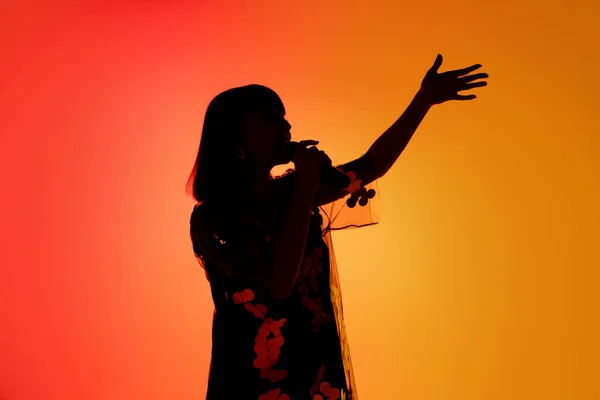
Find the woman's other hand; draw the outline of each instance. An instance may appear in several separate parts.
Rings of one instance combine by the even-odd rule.
[[[488,73],[479,73],[471,75],[470,74],[482,67],[479,63],[466,68],[438,73],[439,68],[443,61],[442,56],[438,54],[433,65],[428,71],[423,79],[419,93],[427,103],[430,106],[443,103],[452,100],[471,100],[476,98],[475,94],[465,95],[458,94],[459,92],[485,86],[488,84],[484,79],[488,78]]]

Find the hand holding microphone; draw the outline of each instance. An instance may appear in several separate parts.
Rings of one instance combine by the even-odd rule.
[[[299,179],[301,179],[309,185],[316,185],[315,190],[324,182],[341,190],[347,188],[350,184],[350,178],[340,171],[333,167],[331,159],[322,151],[315,147],[319,142],[312,140],[306,140],[299,142],[289,142],[285,147],[285,152],[289,159],[294,162]]]
[[[298,143],[294,142],[290,142],[287,147],[290,151],[291,158],[294,163],[298,179],[306,186],[314,186],[315,191],[320,185],[320,168],[331,163],[331,161],[325,153],[314,146],[318,144],[318,141],[306,140]]]

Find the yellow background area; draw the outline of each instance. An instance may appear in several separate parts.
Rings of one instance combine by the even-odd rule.
[[[600,144],[598,54],[600,2],[508,1],[455,2],[338,1],[150,1],[24,2],[13,0],[0,4],[0,87],[2,222],[0,285],[0,399],[5,400],[151,400],[204,398],[208,375],[212,305],[208,284],[193,255],[187,229],[193,202],[185,193],[185,184],[195,158],[206,105],[218,92],[237,85],[260,83],[277,90],[286,105],[294,139],[316,139],[337,164],[358,157],[405,109],[438,52],[445,56],[441,71],[481,63],[490,77],[488,87],[477,90],[478,100],[443,104],[432,109],[393,169],[379,181],[383,217],[379,226],[334,233],[348,332],[361,400],[591,400],[600,399],[598,304],[600,253]]]

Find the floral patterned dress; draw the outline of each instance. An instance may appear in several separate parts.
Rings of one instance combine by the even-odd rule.
[[[191,232],[194,251],[209,280],[215,308],[213,317],[212,352],[207,395],[207,400],[357,400],[348,342],[344,325],[340,286],[330,234],[331,230],[365,226],[377,222],[369,198],[375,197],[374,190],[362,187],[353,172],[345,171],[353,180],[347,197],[313,212],[303,262],[290,299],[277,299],[264,294],[259,288],[241,284],[216,267],[216,263],[225,259],[239,268],[251,273],[268,263],[272,248],[271,237],[276,233],[276,227],[258,213],[248,209],[229,213],[225,219],[207,204],[196,205],[191,218]],[[281,193],[289,193],[292,173],[280,179]],[[211,232],[211,236],[194,234],[200,230]],[[328,217],[328,225],[324,226],[323,213]]]

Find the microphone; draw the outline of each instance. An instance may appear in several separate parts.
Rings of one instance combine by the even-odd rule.
[[[346,189],[351,183],[351,179],[345,174],[331,165],[332,164],[326,164],[321,166],[320,171],[320,178],[322,183],[326,183],[332,185],[340,190]],[[283,146],[283,153],[285,157],[291,161],[296,153],[299,143],[292,141]]]

